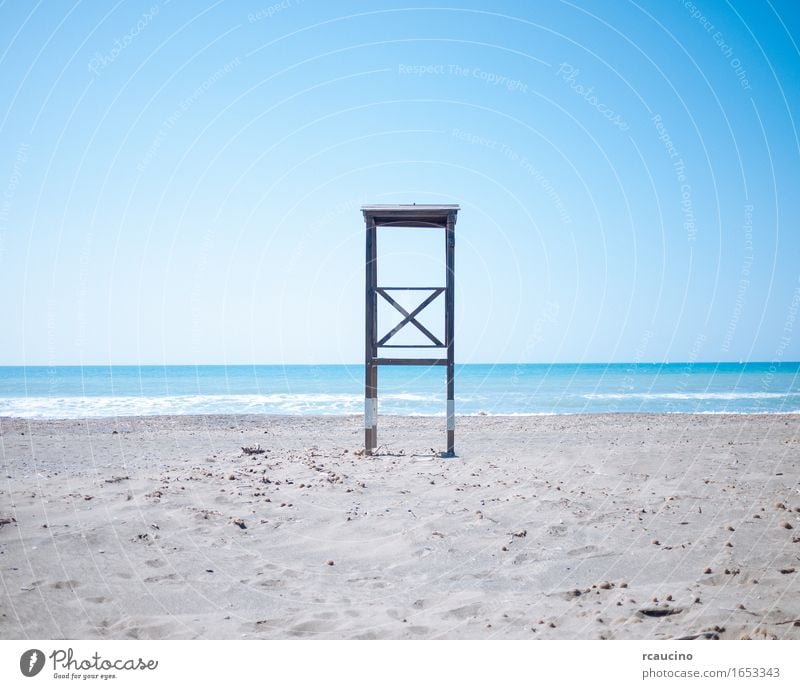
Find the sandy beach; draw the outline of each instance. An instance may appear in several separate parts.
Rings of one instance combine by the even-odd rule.
[[[800,415],[618,415],[458,418],[455,459],[438,459],[431,450],[444,444],[442,419],[381,417],[378,456],[360,456],[363,434],[361,417],[194,416],[52,421],[0,420],[0,575],[0,638],[140,638],[549,639],[800,638]]]

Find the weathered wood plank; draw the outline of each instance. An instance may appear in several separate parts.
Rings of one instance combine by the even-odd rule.
[[[378,358],[374,360],[377,365],[401,365],[424,366],[445,366],[449,363],[447,359],[419,358]]]
[[[455,227],[456,215],[455,211],[451,211],[448,216],[446,235],[446,281],[445,312],[446,316],[445,335],[447,347],[447,456],[454,456],[455,452],[454,443],[455,419],[454,384],[454,307],[455,285]]]

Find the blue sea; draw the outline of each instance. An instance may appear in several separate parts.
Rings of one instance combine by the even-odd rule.
[[[0,416],[31,418],[72,418],[140,415],[221,414],[347,415],[363,413],[363,365],[313,365],[303,366],[259,365],[255,366],[150,366],[0,367]],[[461,365],[456,367],[456,411],[462,415],[538,415],[588,413],[800,413],[800,362],[784,363],[558,364]],[[445,415],[444,368],[382,367],[379,372],[379,405],[381,414],[416,415]]]

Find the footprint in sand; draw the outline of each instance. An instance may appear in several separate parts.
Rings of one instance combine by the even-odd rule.
[[[110,599],[106,597],[102,596],[97,596],[93,597],[87,597],[85,600],[92,603],[98,604],[102,604],[109,601]]]
[[[320,622],[315,620],[310,620],[296,625],[289,630],[289,635],[299,637],[308,636],[312,636],[326,631],[326,626]]]
[[[65,589],[72,589],[76,588],[81,585],[78,581],[74,580],[68,580],[64,581],[59,581],[55,582],[50,585],[53,588],[58,590]]]
[[[148,577],[144,579],[144,583],[155,583],[163,581],[173,581],[179,579],[178,575],[173,573],[168,575],[156,576]]]
[[[124,636],[133,639],[168,639],[174,632],[170,624],[160,624],[162,625],[134,626],[124,631]]]
[[[480,613],[480,604],[473,604],[467,605],[452,609],[443,615],[445,619],[450,617],[461,620],[464,620],[475,617]]]
[[[377,640],[379,637],[375,632],[371,631],[367,631],[352,637],[353,640],[363,640],[367,641],[372,640]]]
[[[597,547],[593,545],[588,545],[573,549],[567,552],[567,555],[573,557],[589,555],[598,551]]]
[[[277,588],[284,586],[284,581],[280,579],[268,579],[264,580],[258,581],[257,586],[270,589]]]

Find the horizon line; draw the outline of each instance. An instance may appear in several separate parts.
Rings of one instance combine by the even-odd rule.
[[[530,361],[526,362],[513,361],[493,362],[456,362],[456,366],[497,366],[520,365],[553,366],[612,365],[650,366],[657,365],[667,366],[684,365],[691,366],[709,364],[733,364],[737,365],[768,364],[782,365],[791,364],[800,364],[800,359],[783,361],[773,360],[715,360],[689,361],[609,361],[555,362]],[[126,363],[42,364],[0,364],[0,368],[68,368],[153,367],[207,367],[216,366],[234,367],[279,366],[287,367],[296,366],[363,366],[364,362],[333,363],[229,363]]]

